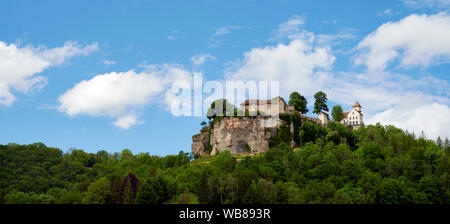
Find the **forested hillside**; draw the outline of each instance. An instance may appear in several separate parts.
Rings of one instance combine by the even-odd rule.
[[[340,124],[332,122],[327,129],[308,123],[303,127],[298,135],[301,139],[301,146],[293,150],[284,142],[282,136],[274,147],[264,153],[251,156],[233,156],[225,151],[214,157],[202,157],[194,160],[192,154],[181,152],[177,155],[172,155],[161,157],[143,153],[134,155],[127,148],[120,153],[109,154],[106,150],[95,153],[87,153],[81,150],[71,150],[65,153],[59,149],[47,147],[41,143],[26,145],[9,144],[0,146],[0,203],[121,203],[125,204],[138,203],[348,203],[437,203],[450,203],[449,172],[448,158],[450,153],[450,145],[448,139],[434,141],[412,134],[391,126],[371,125],[352,131]],[[149,141],[149,151],[153,147]]]

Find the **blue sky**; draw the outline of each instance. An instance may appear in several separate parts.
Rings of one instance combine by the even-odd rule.
[[[175,154],[180,150],[190,151],[191,136],[197,133],[204,117],[174,116],[167,108],[167,90],[174,81],[185,78],[193,72],[201,72],[206,80],[275,80],[280,82],[281,95],[286,98],[291,91],[298,91],[309,99],[309,106],[313,105],[312,96],[318,89],[328,93],[329,107],[340,103],[347,111],[357,99],[362,105],[366,124],[378,122],[394,125],[417,133],[423,130],[427,137],[450,136],[450,101],[448,88],[450,61],[450,0],[349,1],[217,1],[213,0],[187,1],[38,1],[4,0],[0,8],[0,124],[0,145],[12,142],[23,144],[38,142],[65,150],[77,148],[90,152],[101,150],[116,152],[129,147],[134,153],[147,152],[158,155]],[[102,95],[95,91],[100,86],[110,90]]]

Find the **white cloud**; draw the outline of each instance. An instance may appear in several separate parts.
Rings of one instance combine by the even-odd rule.
[[[253,80],[280,81],[280,89],[285,92],[300,88],[303,94],[310,94],[319,89],[322,85],[329,77],[328,70],[331,69],[335,58],[331,53],[330,48],[325,46],[314,46],[314,34],[306,32],[302,32],[295,37],[289,44],[285,44],[281,43],[275,46],[269,46],[262,48],[255,48],[245,53],[243,61],[237,61],[227,69],[226,75],[228,79],[239,80]]]
[[[98,44],[96,43],[83,47],[76,42],[70,41],[66,42],[65,42],[64,46],[42,51],[41,55],[45,60],[49,61],[53,65],[60,65],[65,61],[70,58],[77,55],[83,55],[85,56],[95,51],[98,51]]]
[[[14,44],[10,44],[0,41],[0,105],[9,106],[16,100],[16,98],[11,91],[14,90],[27,93],[30,90],[43,88],[47,83],[47,78],[43,76],[35,76],[51,66],[56,66],[60,65],[65,61],[74,56],[79,55],[86,55],[99,49],[97,44],[88,45],[83,47],[75,42],[67,42],[63,45],[65,46],[48,49],[43,46],[36,47],[29,46],[21,47]]]
[[[304,26],[305,21],[304,17],[298,15],[294,15],[287,21],[280,24],[274,32],[273,31],[272,37],[270,40],[274,41],[279,40],[286,37],[290,38],[291,36],[295,34],[300,33],[301,29],[300,28],[303,24]]]
[[[133,113],[130,113],[130,114],[120,117],[114,122],[113,121],[113,125],[122,129],[128,129],[135,125],[141,124],[145,123],[143,121],[139,121],[137,115]]]
[[[448,44],[450,39],[450,16],[443,13],[432,15],[418,15],[414,14],[407,17],[398,22],[390,22],[382,25],[358,44],[357,49],[362,52],[356,56],[355,64],[360,65],[365,65],[371,71],[382,71],[388,67],[388,63],[398,59],[400,62],[399,67],[405,67],[428,66],[441,63],[446,62],[450,59],[450,44]]]
[[[166,64],[160,65],[147,65],[143,64],[144,71],[137,73],[133,70],[118,73],[114,72],[97,75],[91,79],[82,81],[78,83],[59,97],[60,104],[58,110],[71,116],[82,115],[82,114],[94,116],[107,116],[117,118],[113,125],[126,129],[134,125],[141,123],[134,111],[139,109],[153,102],[164,103],[169,103],[164,94],[172,83],[178,80],[189,80],[191,74],[179,66]]]
[[[193,63],[194,67],[198,67],[202,65],[208,60],[213,60],[217,59],[213,56],[209,54],[198,54],[191,57],[191,62]]]
[[[439,136],[444,137],[450,136],[450,114],[450,108],[446,105],[435,103],[422,103],[418,105],[403,103],[379,113],[374,116],[369,118],[368,123],[374,123],[379,121],[383,124],[391,124],[418,134],[423,131],[428,138],[435,139]]]
[[[160,79],[153,75],[149,75],[144,73],[140,73],[130,70],[130,71],[119,73],[114,72],[95,76],[94,78],[80,82],[61,96],[59,98],[60,105],[58,109],[72,116],[80,114],[117,116],[125,113],[129,107],[136,107],[144,105],[155,95],[163,90]]]

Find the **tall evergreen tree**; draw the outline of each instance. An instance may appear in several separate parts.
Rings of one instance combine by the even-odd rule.
[[[314,109],[313,113],[318,114],[322,111],[329,111],[328,107],[326,103],[327,103],[327,97],[325,93],[321,91],[318,91],[314,96],[315,100]]]

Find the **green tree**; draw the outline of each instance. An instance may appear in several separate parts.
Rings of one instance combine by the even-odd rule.
[[[139,186],[139,181],[134,174],[130,173],[124,178],[124,179],[122,183],[121,194],[121,202],[124,204],[134,204],[134,203]]]
[[[85,195],[83,198],[82,203],[87,204],[104,204],[109,197],[110,199],[111,193],[111,185],[110,181],[106,178],[102,177],[90,185],[85,193]]]
[[[314,109],[313,113],[318,114],[322,111],[329,111],[328,107],[326,103],[327,103],[327,97],[325,93],[321,91],[320,91],[315,94],[314,95],[315,101],[314,105]]]
[[[343,111],[342,107],[340,105],[337,105],[333,106],[331,114],[332,116],[333,121],[339,122],[344,118]]]
[[[212,102],[210,107],[207,112],[207,118],[210,120],[215,118],[216,117],[227,116],[231,116],[235,115],[235,109],[236,109],[234,105],[229,103],[228,102],[226,99],[219,99]]]
[[[219,153],[214,159],[211,163],[219,172],[226,173],[231,173],[233,170],[237,162],[235,157],[231,155],[231,153],[227,150],[224,151]]]
[[[285,182],[279,181],[275,184],[276,188],[277,196],[277,203],[284,204],[296,204],[300,203],[300,191],[297,184],[293,182]]]
[[[210,202],[209,199],[209,195],[208,190],[209,192],[208,185],[208,176],[206,171],[203,171],[200,178],[200,182],[198,192],[198,199],[199,203],[204,204],[206,204]]]
[[[442,203],[442,196],[440,193],[439,185],[436,180],[435,181],[432,177],[426,176],[422,177],[419,183],[419,189],[423,192],[429,203],[439,204]]]
[[[304,145],[306,143],[311,142],[316,143],[318,139],[323,138],[328,135],[327,134],[327,130],[319,124],[314,124],[311,122],[306,120],[304,124],[300,129],[299,134],[299,139],[300,145]]]
[[[405,187],[404,183],[397,179],[391,178],[387,178],[382,181],[378,195],[378,197],[379,203],[386,204],[400,204],[405,203],[406,198],[405,197]]]
[[[30,194],[19,191],[17,192],[11,192],[5,196],[5,203],[8,204],[30,204],[31,202]]]
[[[159,199],[158,196],[158,194],[156,193],[154,188],[151,183],[148,182],[150,181],[145,181],[139,188],[139,190],[136,197],[136,203],[141,204],[157,204]]]
[[[270,181],[260,178],[257,183],[254,180],[248,189],[247,193],[243,199],[243,203],[248,204],[270,204],[275,202],[276,197],[276,193],[274,184]]]
[[[59,198],[54,202],[57,204],[79,204],[81,203],[83,198],[83,194],[77,190],[63,190],[60,198]]]
[[[307,105],[307,101],[305,97],[301,95],[297,92],[292,92],[289,97],[289,105],[293,106],[295,109],[296,110],[301,113],[304,114],[308,112]]]
[[[359,195],[360,197],[358,190],[352,187],[350,186],[352,185],[345,185],[344,187],[336,191],[332,199],[331,198],[331,203],[342,204],[354,204],[359,203]]]

